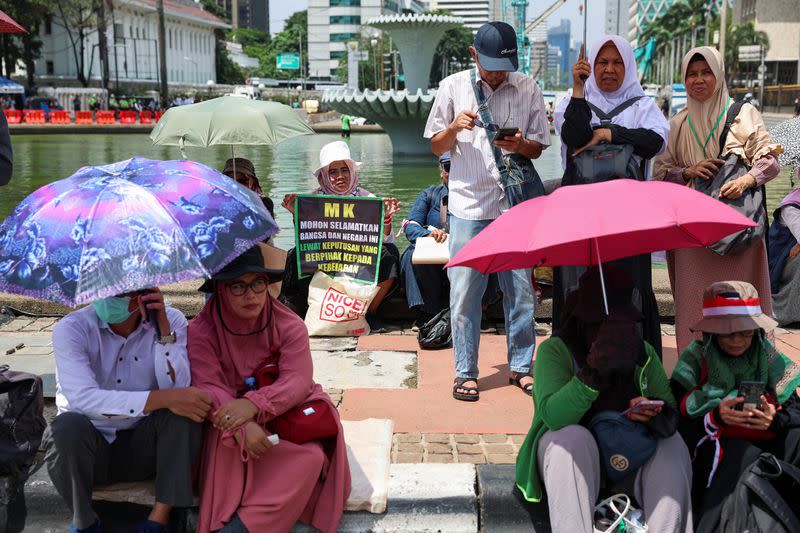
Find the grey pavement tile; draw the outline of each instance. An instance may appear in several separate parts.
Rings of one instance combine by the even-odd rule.
[[[386,351],[379,351],[312,351],[312,357],[314,364],[314,380],[325,388],[349,389],[354,388],[408,388],[404,383],[409,377],[414,377],[416,370],[416,352]]]
[[[312,351],[340,351],[355,350],[358,342],[358,337],[310,337],[310,346]]]

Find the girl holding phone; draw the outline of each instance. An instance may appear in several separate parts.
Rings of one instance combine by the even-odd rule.
[[[751,284],[739,281],[725,281],[712,284],[703,294],[703,317],[691,330],[702,332],[702,340],[695,340],[683,351],[673,372],[671,382],[674,395],[679,401],[681,416],[680,431],[690,450],[695,450],[693,490],[694,514],[698,522],[695,532],[717,531],[723,501],[732,491],[742,472],[763,452],[770,452],[778,458],[800,466],[800,399],[795,391],[800,384],[800,368],[778,350],[765,336],[778,325],[772,318],[763,313],[758,292]],[[742,406],[753,401],[755,406]]]

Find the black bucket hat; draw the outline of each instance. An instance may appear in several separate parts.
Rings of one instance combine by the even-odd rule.
[[[260,273],[267,274],[271,279],[281,277],[284,272],[284,268],[278,269],[270,259],[271,250],[278,250],[275,248],[267,245],[257,244],[244,252],[203,283],[198,290],[201,292],[210,293],[214,292],[214,281],[227,281],[235,279],[247,273]]]

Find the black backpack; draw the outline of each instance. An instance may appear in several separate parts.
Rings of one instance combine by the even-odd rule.
[[[46,423],[43,413],[44,402],[43,398],[42,379],[38,376],[23,372],[11,371],[7,365],[0,365],[0,530],[14,533],[22,531],[25,525],[26,509],[24,494],[24,485],[34,461],[41,442]]]
[[[741,474],[732,494],[727,497],[722,508],[719,533],[800,533],[800,520],[797,515],[800,510],[800,468],[778,459],[773,454],[764,453]]]
[[[41,377],[29,373],[12,371],[7,365],[1,365],[0,371],[0,476],[18,477],[20,473],[25,474],[33,462],[40,445],[46,424],[43,414],[44,403]]]

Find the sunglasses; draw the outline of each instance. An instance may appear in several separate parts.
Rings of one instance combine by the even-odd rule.
[[[481,120],[476,118],[473,123],[475,127],[486,129],[487,131],[496,132],[503,128],[509,120],[510,116],[510,112],[511,105],[509,101],[508,107],[508,111],[507,116],[505,120],[501,126],[495,123],[484,124]],[[479,109],[476,113],[480,114],[480,110],[487,107],[487,105],[485,102]]]
[[[451,162],[449,161],[445,162],[440,163],[441,168],[446,172],[449,173],[450,171]]]

